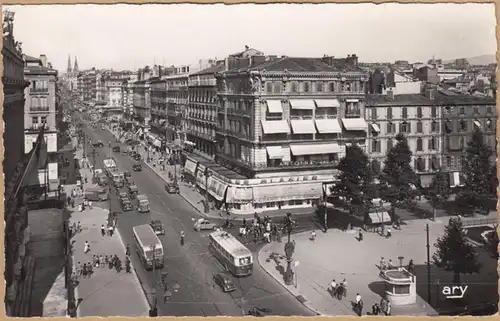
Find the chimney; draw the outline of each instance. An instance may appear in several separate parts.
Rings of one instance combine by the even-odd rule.
[[[266,57],[264,56],[250,56],[250,67],[254,67],[264,63],[266,61]]]
[[[432,88],[426,88],[425,91],[425,97],[431,100],[434,100],[435,98],[435,90]]]
[[[47,58],[45,54],[41,54],[39,60],[40,58],[43,67],[47,67]]]
[[[249,46],[245,45],[245,51],[249,50]]]
[[[358,56],[357,58],[356,54],[351,54],[353,55],[348,55],[346,59],[348,67],[349,66],[355,68],[357,68],[358,64]]]
[[[387,97],[391,100],[394,100],[394,92],[392,88],[390,89],[388,89],[386,95],[387,93]]]

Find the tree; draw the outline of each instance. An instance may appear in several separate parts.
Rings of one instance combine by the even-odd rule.
[[[462,169],[464,177],[464,184],[458,195],[459,202],[468,208],[473,214],[477,210],[488,213],[489,209],[487,200],[490,198],[491,166],[491,158],[493,154],[491,148],[484,143],[484,138],[482,132],[478,130],[474,130],[472,137],[468,144],[466,151],[465,160]]]
[[[372,199],[372,177],[369,160],[367,154],[356,144],[354,143],[346,148],[346,155],[340,161],[338,167],[340,174],[338,177],[338,181],[332,189],[332,196],[343,201],[349,208],[351,214],[366,214],[370,206]]]
[[[479,273],[481,266],[480,262],[478,260],[478,256],[473,247],[467,240],[460,218],[451,217],[446,227],[444,236],[438,238],[437,242],[434,245],[437,251],[433,254],[432,258],[435,265],[448,271],[453,271],[453,282],[457,284],[460,283],[460,274],[464,274]]]
[[[498,181],[497,170],[496,162],[495,161],[492,167],[491,165],[491,169],[489,174],[490,190],[490,195],[492,196],[496,196],[497,194],[497,190],[499,183]]]
[[[491,253],[491,254],[494,258],[498,260],[499,256],[498,247],[499,243],[498,230],[498,226],[495,226],[495,230],[492,231],[487,234],[487,242],[486,246]]]
[[[429,201],[433,208],[433,220],[437,219],[436,218],[436,207],[441,205],[447,201],[450,196],[451,192],[449,179],[448,174],[444,172],[440,169],[434,176],[430,185],[425,195],[426,199]]]
[[[384,167],[380,176],[380,186],[381,198],[385,201],[391,203],[392,209],[392,213],[396,207],[409,207],[415,205],[415,198],[419,193],[416,187],[419,186],[417,176],[410,164],[412,156],[412,152],[409,148],[406,138],[401,133],[396,136],[397,144],[387,152],[387,156],[384,163]]]

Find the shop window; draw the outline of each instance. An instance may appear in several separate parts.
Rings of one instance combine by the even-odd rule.
[[[409,294],[410,292],[410,285],[394,285],[394,294]]]

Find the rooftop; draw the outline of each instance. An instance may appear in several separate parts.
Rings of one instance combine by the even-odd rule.
[[[41,66],[28,66],[24,68],[24,73],[25,75],[34,74],[40,74],[53,75],[57,75],[58,73],[59,72],[55,69]]]
[[[407,106],[430,105],[449,105],[451,104],[456,105],[479,104],[488,104],[495,105],[495,100],[491,98],[486,98],[470,95],[456,93],[444,90],[440,90],[434,93],[434,99],[430,99],[421,94],[410,94],[394,95],[394,99],[384,95],[366,95],[366,106],[383,105],[403,105]]]
[[[222,63],[221,63],[214,66],[210,67],[194,73],[189,76],[203,75],[212,74],[223,71],[225,67],[226,66]]]
[[[319,58],[295,57],[285,57],[268,61],[254,67],[238,69],[241,71],[255,71],[278,72],[282,71],[295,72],[336,72],[361,71],[361,69],[351,67],[344,63],[339,59],[335,59],[332,66],[325,63]]]

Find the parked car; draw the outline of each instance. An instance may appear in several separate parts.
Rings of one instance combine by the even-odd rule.
[[[194,227],[194,228],[196,231],[207,230],[213,230],[217,229],[218,225],[207,220],[202,218],[199,219],[199,220],[195,222]]]
[[[124,173],[124,178],[130,178],[132,176],[130,172],[126,171]]]
[[[119,190],[118,193],[118,195],[120,199],[124,198],[128,198],[128,194],[127,191],[123,190]]]
[[[139,192],[138,187],[136,185],[132,184],[128,186],[128,194],[131,199],[135,199]]]
[[[133,170],[136,171],[142,171],[142,165],[140,164],[134,164],[133,166]]]
[[[178,182],[167,182],[165,185],[165,189],[168,193],[173,194],[178,194],[179,192],[179,187],[177,183]]]
[[[133,157],[133,159],[137,161],[141,161],[141,157],[140,154],[136,153]]]
[[[121,198],[121,204],[123,211],[129,211],[133,210],[133,206],[130,200],[126,197],[125,198]]]
[[[226,274],[220,273],[218,273],[213,276],[214,283],[218,285],[222,290],[225,293],[234,291],[236,288],[231,278]]]
[[[115,146],[112,148],[113,152],[120,152],[120,146]]]
[[[161,222],[162,221],[156,220],[152,220],[150,223],[150,225],[154,231],[156,235],[165,235],[165,231],[164,226]]]
[[[105,146],[104,145],[102,141],[99,141],[95,143],[94,142],[93,147],[101,148]]]

